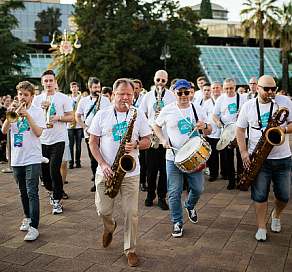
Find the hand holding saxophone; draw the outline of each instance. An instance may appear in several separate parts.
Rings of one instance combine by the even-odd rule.
[[[130,153],[137,145],[136,141],[133,141],[131,138],[131,141],[126,143],[125,146],[125,151],[126,153]]]
[[[246,168],[250,167],[251,163],[250,158],[250,153],[249,155],[248,151],[243,151],[242,153],[241,151],[241,156],[243,164],[243,167]]]
[[[40,107],[43,109],[47,109],[50,105],[50,102],[48,101],[43,101],[42,100],[41,105]]]
[[[104,176],[106,180],[107,180],[113,177],[114,172],[112,170],[110,166],[110,165],[105,162],[103,163],[101,163],[100,166]]]

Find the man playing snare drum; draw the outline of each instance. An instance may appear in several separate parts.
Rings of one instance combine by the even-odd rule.
[[[197,203],[204,189],[204,178],[203,167],[200,167],[197,172],[187,173],[177,167],[174,162],[176,151],[173,151],[180,149],[183,144],[193,132],[190,138],[196,136],[200,133],[207,135],[211,133],[212,128],[205,112],[201,106],[197,104],[195,105],[189,102],[190,86],[187,80],[183,79],[179,79],[175,84],[173,88],[177,100],[163,108],[154,124],[154,131],[161,141],[164,148],[168,149],[166,154],[167,187],[168,191],[169,205],[174,226],[173,227],[172,236],[177,237],[182,236],[183,226],[182,218],[183,218],[181,202],[181,195],[183,191],[183,182],[184,176],[189,184],[190,191],[188,197],[185,201],[184,206],[187,210],[189,219],[193,223],[198,223],[198,218],[197,213],[194,207]],[[163,137],[162,126],[166,127],[169,140]],[[196,138],[201,142],[204,142],[200,137]],[[195,165],[193,170],[195,171]]]

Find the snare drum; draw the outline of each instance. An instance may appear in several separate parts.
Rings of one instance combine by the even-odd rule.
[[[211,148],[208,142],[205,141],[205,140],[198,136],[191,138],[188,142],[181,147],[175,157],[174,163],[181,171],[185,172],[190,173],[194,172],[204,165],[206,161],[207,161],[211,154]]]
[[[229,148],[233,148],[237,147],[236,130],[236,123],[231,123],[227,125],[222,132],[221,137],[217,144],[216,149],[220,151],[221,150],[225,148],[227,145]]]

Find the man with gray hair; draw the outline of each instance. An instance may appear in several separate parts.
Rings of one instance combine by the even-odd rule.
[[[90,95],[81,100],[77,108],[76,113],[76,120],[79,125],[83,128],[84,132],[85,141],[87,145],[88,153],[90,159],[92,174],[93,174],[92,179],[93,183],[98,164],[97,162],[91,153],[89,146],[89,135],[87,131],[97,110],[110,106],[110,101],[105,97],[101,95],[101,84],[99,79],[95,77],[90,77],[88,81],[88,88],[90,91]],[[94,184],[90,191],[94,192],[96,189]]]
[[[225,129],[228,125],[233,129],[234,127],[234,133],[236,136],[236,125],[237,117],[242,106],[246,101],[246,97],[236,92],[236,86],[234,80],[231,78],[226,78],[223,83],[223,88],[225,93],[220,96],[216,101],[213,113],[213,119],[219,129]],[[235,189],[236,185],[235,171],[234,162],[234,146],[229,144],[222,150],[227,161],[226,166],[226,170],[228,177],[229,183],[227,187],[228,191],[229,190]],[[243,169],[242,162],[238,147],[236,147],[237,165],[237,178],[242,173]]]
[[[132,103],[134,91],[134,83],[126,78],[118,79],[114,84],[113,89],[114,102],[111,106],[97,112],[89,129],[90,137],[89,143],[92,154],[98,162],[98,166],[95,180],[96,190],[95,202],[99,217],[102,218],[104,231],[102,242],[102,247],[108,247],[112,240],[117,224],[113,217],[113,213],[115,200],[104,193],[106,181],[113,177],[114,173],[111,167],[114,161],[120,146],[125,152],[133,157],[136,163],[136,168],[131,172],[127,172],[122,182],[120,189],[122,204],[124,215],[124,251],[130,266],[138,266],[139,260],[136,254],[136,238],[138,218],[139,171],[140,173],[138,154],[139,156],[139,149],[144,149],[149,148],[151,130],[147,125],[147,120],[144,113],[140,109],[131,108],[136,110],[136,119],[133,125],[131,140],[123,144],[123,138],[129,129],[128,127],[132,120],[134,111],[128,108]]]

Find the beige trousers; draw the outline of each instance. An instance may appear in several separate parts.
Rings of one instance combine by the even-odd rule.
[[[124,179],[121,185],[119,194],[121,195],[123,214],[124,212],[124,248],[125,254],[131,252],[135,252],[136,248],[136,238],[138,219],[138,207],[139,179],[139,175],[125,178]],[[107,233],[111,232],[114,228],[114,223],[113,212],[115,200],[104,194],[105,186],[105,180],[103,176],[96,174],[95,181],[96,186],[95,203],[97,208],[97,212],[100,218],[103,220],[104,232]]]

